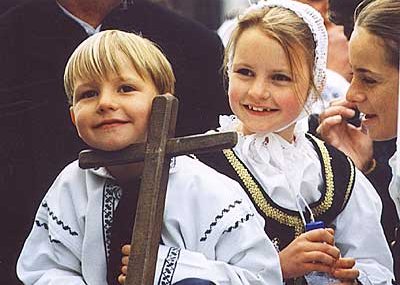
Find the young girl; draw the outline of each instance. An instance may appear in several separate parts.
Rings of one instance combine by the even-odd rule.
[[[380,224],[381,204],[379,197],[369,182],[354,166],[351,160],[335,149],[312,136],[295,131],[296,122],[306,114],[312,102],[324,87],[327,46],[327,35],[321,18],[317,12],[309,6],[290,0],[262,1],[248,9],[239,19],[226,51],[226,69],[229,80],[229,100],[234,116],[223,116],[220,120],[220,131],[236,131],[240,133],[239,143],[233,149],[225,150],[219,155],[201,155],[200,159],[240,182],[266,222],[265,231],[274,242],[279,252],[283,276],[288,283],[290,279],[301,277],[312,271],[325,272],[347,284],[359,281],[363,284],[390,284],[392,277],[392,259]],[[332,229],[322,229],[304,232],[305,224],[319,219]]]

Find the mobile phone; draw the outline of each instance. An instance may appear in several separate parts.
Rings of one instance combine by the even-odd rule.
[[[361,116],[360,111],[356,108],[354,108],[355,114],[352,118],[345,120],[350,124],[351,124],[356,127],[360,127],[361,125]]]

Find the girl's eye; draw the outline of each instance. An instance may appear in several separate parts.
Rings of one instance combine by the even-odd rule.
[[[241,69],[237,69],[235,72],[245,76],[252,76],[254,73],[250,70],[246,68],[239,68]]]
[[[120,85],[118,92],[124,93],[128,93],[136,90],[131,86],[127,85],[122,85],[121,87]]]
[[[285,81],[289,82],[293,80],[288,76],[284,74],[276,74],[274,75],[273,76],[273,80],[281,81]]]

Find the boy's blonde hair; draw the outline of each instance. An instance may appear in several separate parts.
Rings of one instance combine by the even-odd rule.
[[[227,75],[234,56],[237,43],[242,33],[249,29],[256,28],[263,32],[267,36],[277,41],[283,49],[288,59],[294,80],[305,80],[303,69],[307,69],[310,77],[308,82],[309,87],[308,94],[320,94],[320,90],[317,89],[314,83],[314,76],[313,72],[314,66],[315,48],[315,44],[312,32],[306,23],[291,10],[281,7],[262,7],[264,8],[252,11],[238,18],[238,23],[229,41],[225,52],[224,63],[224,73]],[[306,66],[302,66],[302,59],[305,55]],[[298,95],[298,90],[295,90]]]
[[[72,54],[69,59],[66,66],[64,76],[64,85],[69,104],[72,104],[75,85],[77,80],[83,78],[90,78],[99,81],[113,73],[119,74],[120,67],[124,65],[131,64],[136,70],[142,79],[151,79],[160,94],[169,93],[174,94],[174,89],[175,79],[171,65],[164,55],[160,50],[153,42],[135,34],[116,30],[107,30],[93,35],[81,43]]]

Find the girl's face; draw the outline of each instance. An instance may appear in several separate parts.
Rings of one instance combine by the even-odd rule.
[[[302,70],[304,76],[297,76],[297,82],[293,78],[289,62],[283,49],[277,41],[269,37],[257,28],[250,28],[242,33],[237,42],[231,69],[229,71],[229,88],[228,93],[230,106],[234,114],[239,118],[243,125],[242,133],[247,134],[262,132],[276,132],[287,140],[292,142],[293,136],[294,124],[291,124],[298,116],[302,110],[308,92],[310,76],[306,68]],[[307,66],[303,56],[302,55],[301,66]],[[281,131],[277,131],[289,125],[291,126]]]
[[[350,39],[350,45],[349,54],[353,72],[353,79],[346,97],[348,101],[355,102],[358,108],[365,116],[362,121],[362,125],[366,128],[370,137],[374,140],[387,140],[395,137],[397,133],[397,121],[399,74],[399,70],[388,63],[382,41],[380,38],[370,33],[365,29],[357,26]]]

